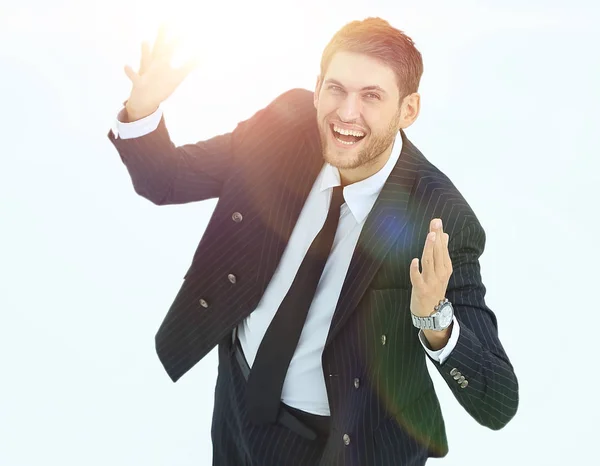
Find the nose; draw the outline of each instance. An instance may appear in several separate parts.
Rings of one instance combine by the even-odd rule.
[[[360,107],[360,101],[358,97],[354,94],[348,93],[343,100],[340,105],[337,112],[338,116],[342,122],[349,122],[354,121],[359,119],[361,110]]]

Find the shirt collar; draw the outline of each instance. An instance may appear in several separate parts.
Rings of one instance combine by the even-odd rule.
[[[367,217],[384,185],[400,157],[403,143],[401,133],[399,131],[394,141],[391,153],[387,162],[380,170],[371,176],[363,180],[344,187],[343,193],[345,202],[353,215],[357,223],[362,223]],[[321,192],[328,190],[341,185],[341,181],[339,170],[328,163],[325,163],[322,172],[320,187]]]

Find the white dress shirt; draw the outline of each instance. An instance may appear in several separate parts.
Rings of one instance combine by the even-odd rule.
[[[282,390],[282,401],[292,407],[318,415],[329,415],[330,411],[321,361],[322,353],[345,277],[362,228],[378,196],[399,158],[402,148],[402,138],[398,132],[390,157],[384,167],[369,178],[344,187],[343,191],[345,202],[341,207],[340,218],[333,245],[308,313],[298,345],[291,361]],[[301,263],[312,242],[325,222],[334,187],[341,185],[339,170],[325,162],[307,198],[278,266],[257,307],[238,327],[238,337],[248,363],[252,367],[260,344],[278,308],[290,287]],[[125,123],[117,120],[113,129],[115,136],[125,139],[142,136],[157,129],[163,111],[159,108],[155,113],[135,122]],[[436,361],[443,363],[455,347],[460,331],[458,322],[455,317],[449,342],[445,347],[436,351],[429,349],[426,339],[420,330],[419,337],[425,351]]]

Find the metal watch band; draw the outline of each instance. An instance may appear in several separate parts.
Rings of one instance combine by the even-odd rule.
[[[438,324],[438,320],[439,314],[436,314],[443,305],[449,302],[447,298],[445,298],[438,303],[434,308],[434,315],[426,317],[422,317],[416,316],[411,313],[413,324],[416,327],[420,329],[435,330],[441,330]]]
[[[423,329],[429,329],[433,330],[434,328],[434,318],[432,317],[420,317],[413,315],[412,314],[413,325],[418,328]]]

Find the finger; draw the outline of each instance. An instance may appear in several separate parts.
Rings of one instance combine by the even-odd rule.
[[[152,58],[159,58],[162,54],[164,48],[166,44],[167,26],[163,21],[159,27],[156,39],[155,40],[154,45],[152,49]]]
[[[126,74],[133,84],[136,85],[139,79],[139,75],[135,72],[131,66],[127,65],[125,65],[124,70]]]
[[[433,227],[436,234],[436,239],[434,246],[434,268],[435,272],[438,277],[443,277],[446,272],[445,267],[445,246],[444,237],[443,226],[440,219],[435,219],[440,221],[439,226],[435,226]]]
[[[447,270],[452,271],[452,264],[451,257],[450,257],[448,245],[449,245],[449,235],[448,233],[444,233],[444,263],[446,267]]]
[[[420,289],[423,287],[424,283],[423,277],[419,271],[419,258],[414,258],[411,262],[409,271],[411,282],[414,288]]]
[[[429,232],[426,238],[425,245],[423,251],[421,262],[423,279],[425,283],[430,283],[435,274],[434,263],[434,258],[435,232]]]
[[[158,59],[166,63],[171,64],[175,53],[175,49],[179,46],[179,39],[174,39],[167,42],[162,49],[161,53],[158,57]]]
[[[147,41],[142,41],[141,57],[140,62],[139,75],[143,75],[147,71],[151,61],[151,55],[150,46]]]
[[[187,61],[181,66],[176,69],[178,76],[180,81],[184,80],[200,63],[200,57],[193,57]]]
[[[181,42],[181,37],[172,30],[169,30],[169,28],[165,27],[163,32],[160,46],[153,54],[153,58],[164,63],[171,64],[175,51]]]

